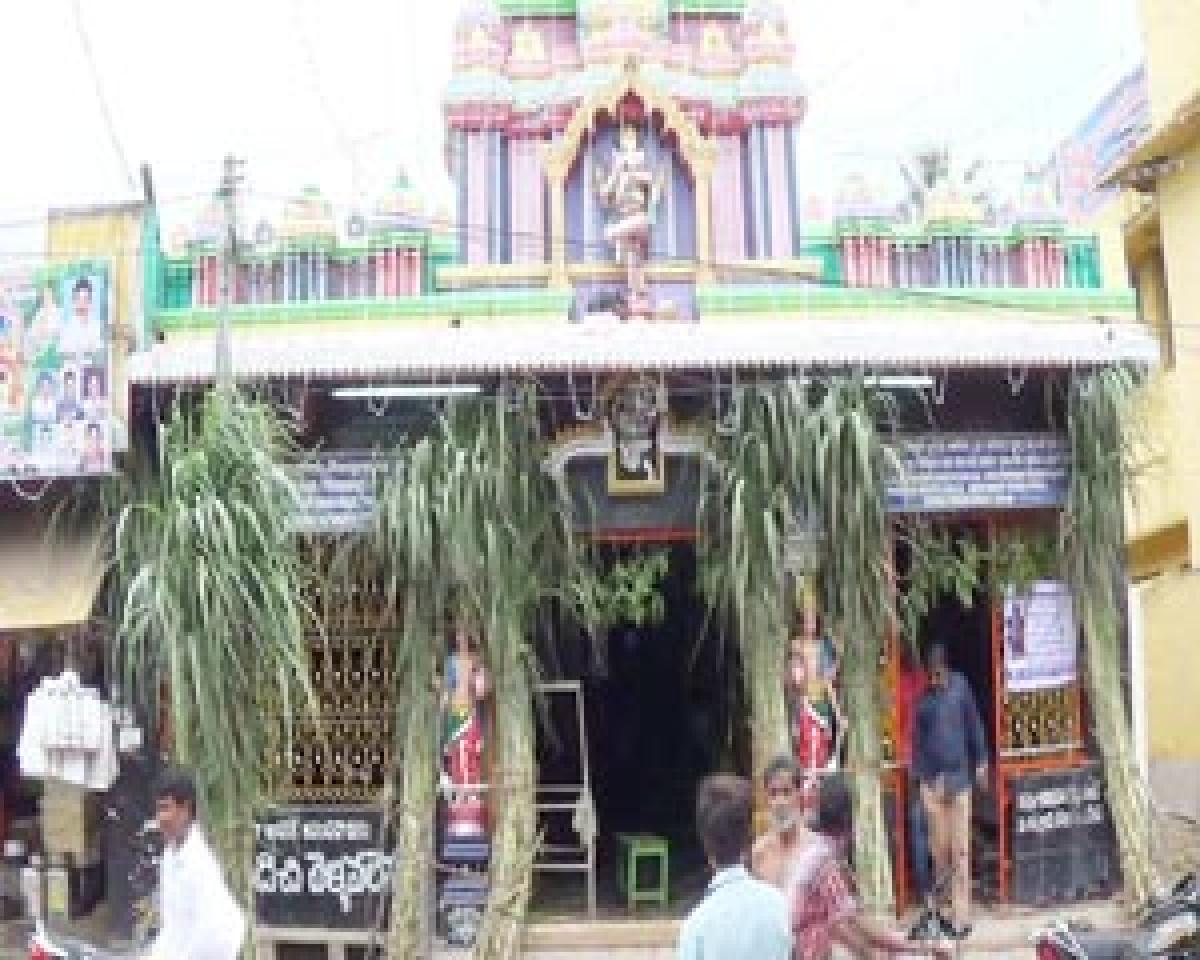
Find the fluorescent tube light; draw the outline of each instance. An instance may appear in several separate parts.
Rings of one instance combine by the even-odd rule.
[[[465,383],[463,384],[401,384],[334,388],[332,395],[339,398],[391,398],[414,397],[434,397],[460,395],[471,395],[480,393],[482,388],[479,384]]]
[[[865,376],[862,381],[865,386],[883,389],[931,389],[936,385],[933,376],[923,375],[884,375],[882,376]],[[799,382],[804,384],[821,383],[821,379],[802,376],[798,378]]]

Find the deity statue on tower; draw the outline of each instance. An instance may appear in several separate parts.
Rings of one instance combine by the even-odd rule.
[[[443,715],[444,719],[442,784],[447,797],[446,835],[455,839],[483,839],[487,833],[487,807],[484,797],[484,755],[485,745],[483,721],[484,704],[489,693],[489,681],[487,672],[472,636],[465,624],[460,621],[454,629],[454,650],[447,656],[443,692]]]
[[[631,316],[646,318],[652,311],[643,269],[649,252],[650,230],[663,186],[663,175],[651,169],[645,152],[639,145],[637,128],[627,120],[620,127],[618,147],[614,148],[610,170],[599,175],[596,188],[601,204],[611,215],[604,232],[607,241],[613,248],[616,261],[625,268]]]

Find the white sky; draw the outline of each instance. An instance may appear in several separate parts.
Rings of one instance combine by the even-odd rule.
[[[449,76],[452,25],[461,3],[448,0],[77,0],[118,140],[136,178],[138,165],[150,162],[166,223],[185,221],[219,177],[221,156],[230,149],[247,160],[247,189],[262,203],[273,205],[305,184],[317,184],[335,203],[349,203],[357,193],[371,200],[402,163],[430,196],[449,198],[442,162],[441,92]],[[985,157],[1002,168],[1042,161],[1052,147],[1141,56],[1135,0],[790,0],[798,70],[810,89],[810,109],[803,136],[802,195],[827,189],[833,172],[856,167],[893,172],[895,157],[931,141],[948,141],[967,159]],[[41,249],[41,228],[28,222],[52,206],[114,202],[134,197],[103,118],[70,0],[0,0],[0,79],[6,122],[0,155],[0,252],[6,260]]]

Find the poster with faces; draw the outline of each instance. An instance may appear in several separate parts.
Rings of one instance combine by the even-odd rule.
[[[34,271],[24,277],[0,279],[0,481],[45,477],[103,474],[112,470],[111,427],[112,405],[111,371],[112,271],[108,262],[85,261]]]

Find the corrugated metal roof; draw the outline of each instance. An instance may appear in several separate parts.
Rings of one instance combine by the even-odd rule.
[[[1089,320],[1071,322],[1009,319],[948,321],[848,319],[769,323],[588,325],[327,330],[279,329],[239,330],[233,337],[234,378],[250,381],[284,377],[341,380],[369,377],[425,378],[514,373],[710,369],[762,370],[851,365],[882,369],[974,367],[1065,367],[1131,363],[1150,367],[1158,364],[1158,343],[1139,324]],[[213,379],[214,347],[212,336],[178,336],[131,357],[130,380],[140,384],[202,382]]]

